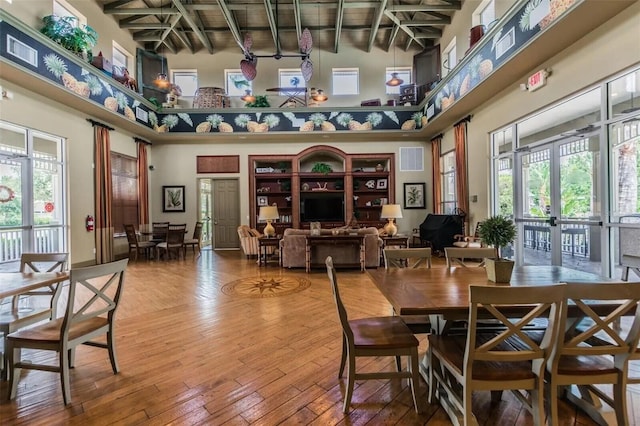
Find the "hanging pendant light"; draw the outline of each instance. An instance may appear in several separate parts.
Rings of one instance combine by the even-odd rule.
[[[400,85],[404,83],[404,82],[405,81],[398,77],[398,73],[395,71],[396,63],[396,45],[395,40],[393,40],[394,46],[393,50],[393,54],[394,72],[391,73],[391,79],[386,82],[387,87],[388,86],[395,87]],[[394,33],[392,30],[392,37]]]
[[[164,69],[164,57],[160,56],[161,60],[161,72],[157,74],[156,78],[153,81],[154,85],[159,88],[165,90],[169,88],[171,84]],[[161,14],[160,19],[161,23],[164,23],[163,9],[162,2],[160,4],[160,9]]]
[[[317,102],[324,102],[328,100],[327,96],[324,92],[324,90],[320,89],[315,90],[315,93],[313,93],[314,89],[312,87],[312,99]]]
[[[386,82],[386,85],[389,86],[393,87],[398,86],[404,83],[404,82],[405,81],[398,77],[398,73],[397,72],[393,72],[392,74],[391,72],[391,79]],[[395,64],[395,59],[394,61],[394,66]]]
[[[256,102],[255,101],[256,99],[254,95],[253,96],[250,89],[246,89],[245,91],[245,95],[243,95],[240,99],[245,102],[248,103]]]

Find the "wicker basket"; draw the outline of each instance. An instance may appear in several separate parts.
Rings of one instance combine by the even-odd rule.
[[[230,106],[229,98],[226,95],[224,89],[216,87],[199,87],[194,94],[193,108],[225,108]]]

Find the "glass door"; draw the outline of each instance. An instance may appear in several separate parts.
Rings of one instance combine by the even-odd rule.
[[[597,273],[601,273],[601,238],[602,220],[600,207],[601,201],[598,172],[600,159],[598,133],[593,133],[559,140],[519,153],[521,168],[521,216],[516,218],[519,225],[519,248],[522,264],[555,265]]]
[[[211,179],[199,179],[198,213],[199,211],[198,221],[203,221],[202,238],[202,247],[210,246],[212,233],[211,224],[212,199],[211,188]]]

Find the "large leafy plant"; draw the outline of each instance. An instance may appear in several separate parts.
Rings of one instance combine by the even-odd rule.
[[[80,24],[77,18],[72,16],[65,16],[49,15],[42,18],[44,27],[39,31],[66,49],[78,54],[85,52],[89,52],[95,45],[97,41],[98,35],[96,31],[88,25]]]
[[[245,106],[251,108],[270,107],[268,100],[266,95],[256,95],[255,97],[255,101],[246,103]]]
[[[506,246],[514,241],[516,234],[516,227],[513,221],[505,216],[499,215],[484,220],[478,231],[479,236],[483,242],[494,247],[498,250],[498,255],[500,255],[500,248]]]

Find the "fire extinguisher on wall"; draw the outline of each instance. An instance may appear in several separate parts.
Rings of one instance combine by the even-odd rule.
[[[87,232],[93,231],[94,229],[94,219],[92,215],[88,215],[86,218],[86,228]]]

